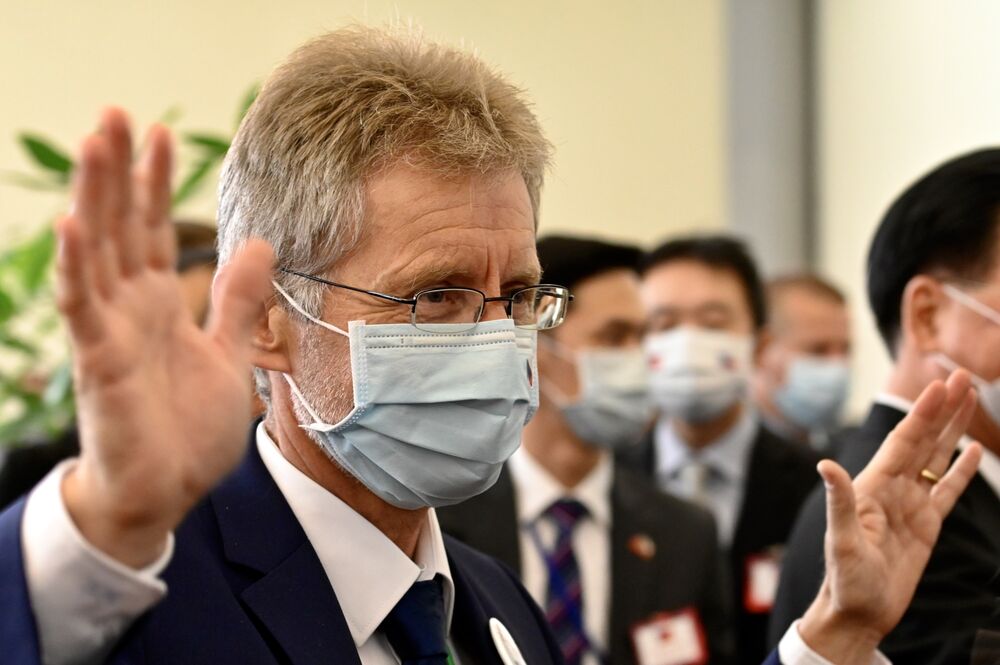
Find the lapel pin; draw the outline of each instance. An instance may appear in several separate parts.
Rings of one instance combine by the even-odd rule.
[[[653,559],[656,553],[656,544],[648,534],[641,533],[631,536],[627,542],[628,549],[633,555],[642,560],[647,561]]]
[[[493,641],[501,660],[504,665],[526,665],[525,661],[516,643],[506,627],[497,618],[490,618],[489,623],[490,631]]]

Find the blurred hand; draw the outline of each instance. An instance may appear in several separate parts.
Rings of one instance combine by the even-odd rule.
[[[852,482],[844,469],[827,459],[818,466],[827,490],[826,575],[819,594],[798,627],[803,638],[814,650],[838,665],[861,663],[867,665],[880,640],[896,626],[912,599],[946,517],[976,472],[981,453],[979,444],[970,444],[948,469],[957,443],[964,433],[975,408],[976,399],[967,373],[959,370],[950,376],[946,385],[936,381],[925,389],[911,411],[890,434],[870,463]],[[921,476],[925,469],[941,479],[936,483]]]
[[[133,167],[130,131],[125,113],[113,108],[103,114],[99,131],[84,141],[75,182],[71,212],[58,222],[58,302],[69,329],[73,349],[74,375],[82,451],[79,463],[63,482],[63,495],[72,518],[89,542],[123,563],[136,567],[150,563],[161,553],[168,533],[180,523],[187,511],[236,465],[244,452],[251,401],[249,358],[252,325],[270,291],[272,253],[268,244],[253,240],[221,270],[214,288],[213,318],[206,330],[199,329],[185,308],[175,269],[175,239],[170,219],[170,134],[162,127],[151,128],[143,155]]]

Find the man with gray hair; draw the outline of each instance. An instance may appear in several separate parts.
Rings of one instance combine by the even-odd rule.
[[[215,280],[212,318],[204,331],[182,312],[168,224],[170,139],[162,127],[150,131],[144,156],[131,168],[130,131],[122,111],[106,111],[99,132],[84,141],[71,212],[59,222],[59,301],[73,342],[82,456],[55,469],[30,496],[0,515],[0,644],[9,663],[324,664],[559,663],[563,659],[539,611],[506,567],[441,535],[433,508],[464,500],[491,487],[539,401],[534,335],[562,322],[570,296],[564,287],[541,284],[534,235],[548,145],[521,94],[475,57],[406,36],[355,28],[331,33],[299,49],[272,75],[239,131],[225,166],[220,193],[221,269]],[[949,471],[950,455],[975,403],[967,373],[930,386],[869,468],[853,482],[832,462],[819,469],[830,488],[831,570],[818,600],[780,648],[785,663],[811,663],[818,653],[837,662],[862,662],[903,611],[942,520],[975,468],[980,449],[971,445]],[[255,366],[268,411],[247,437],[250,365]]]

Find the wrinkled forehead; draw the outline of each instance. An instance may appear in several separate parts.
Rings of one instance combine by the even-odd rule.
[[[469,286],[485,290],[532,283],[538,279],[540,271],[535,246],[535,228],[532,204],[523,178],[514,171],[482,174],[443,175],[401,164],[377,174],[367,182],[364,230],[356,249],[335,267],[342,278],[366,278],[380,288],[410,291],[444,285]]]

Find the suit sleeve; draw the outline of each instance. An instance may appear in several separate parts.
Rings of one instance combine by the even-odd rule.
[[[0,513],[0,587],[3,591],[4,602],[0,608],[0,645],[3,645],[4,658],[23,665],[41,665],[37,630],[30,603],[20,542],[20,529],[26,502],[23,498]]]
[[[86,542],[71,520],[61,496],[61,479],[74,462],[70,461],[56,468],[27,498],[18,503],[9,515],[5,513],[1,533],[0,570],[3,587],[10,585],[18,591],[0,630],[14,638],[2,642],[23,645],[35,660],[25,659],[25,663],[51,665],[96,665],[103,662],[134,621],[164,596],[167,587],[157,577],[166,565],[172,553],[172,537],[161,560],[142,570],[133,570],[111,559]]]

